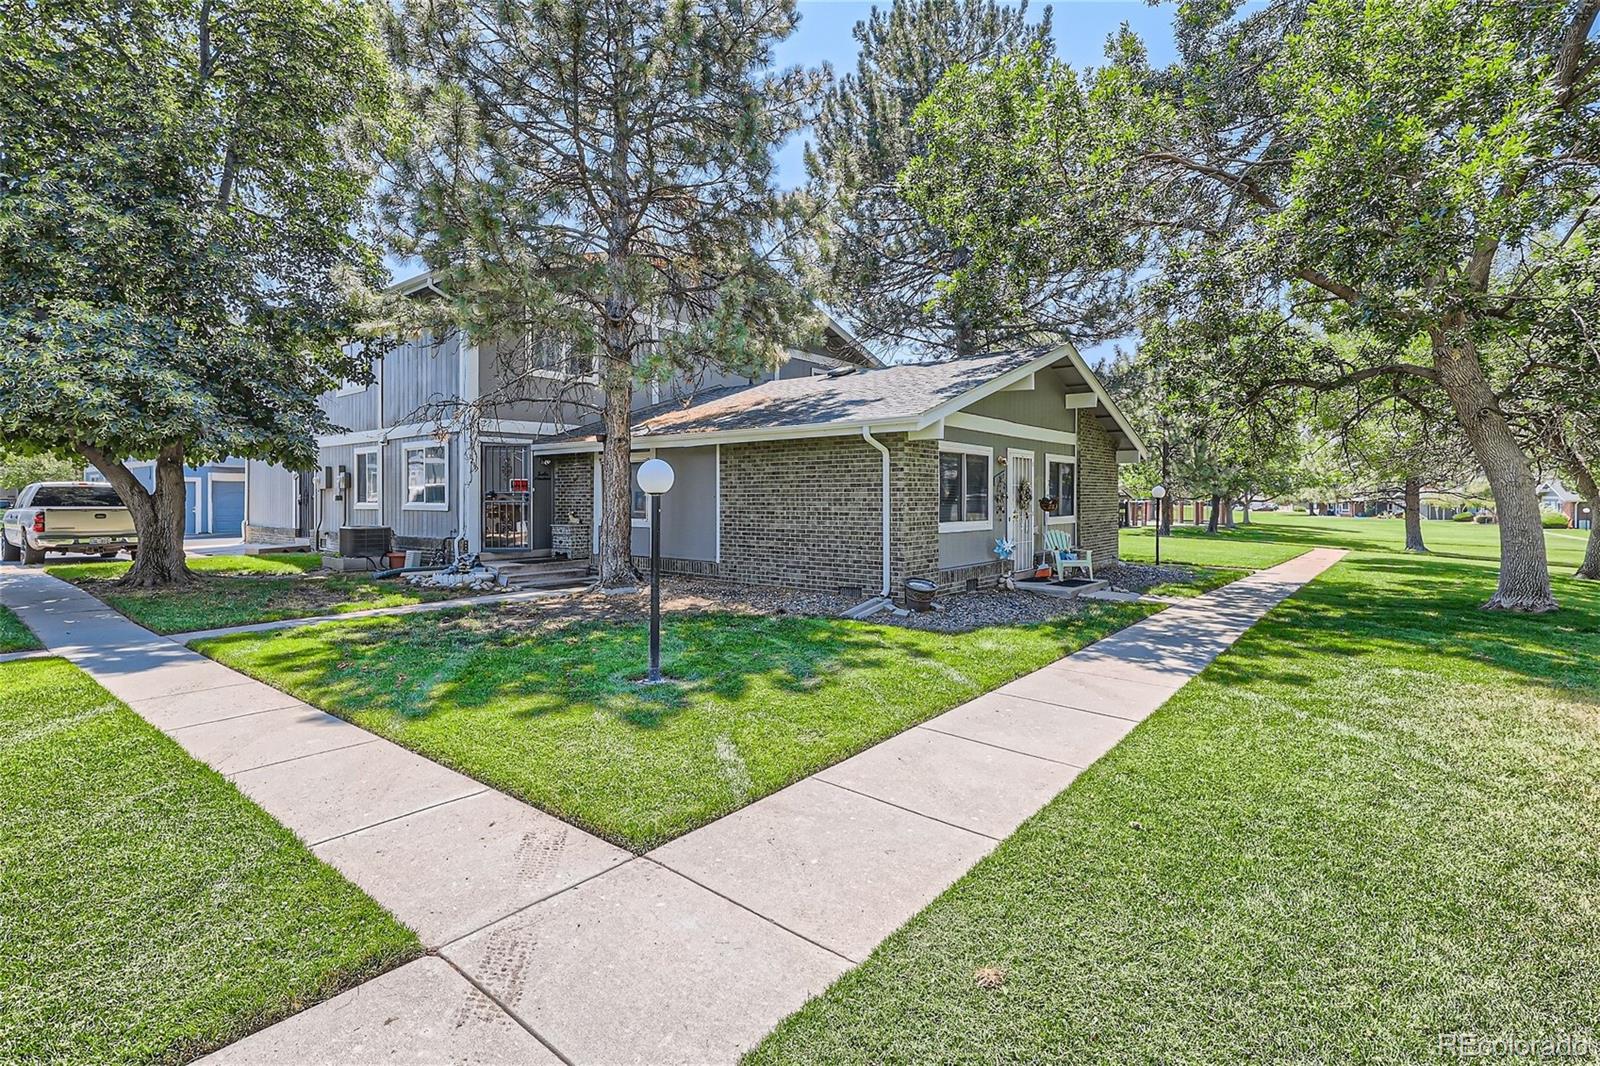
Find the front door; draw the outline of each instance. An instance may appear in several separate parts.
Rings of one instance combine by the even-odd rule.
[[[486,445],[483,451],[483,545],[486,550],[529,548],[531,482],[529,478],[528,450],[526,445]]]
[[[1007,488],[1005,505],[1007,509],[1007,536],[1014,546],[1013,560],[1015,572],[1031,571],[1034,566],[1035,550],[1034,453],[1009,449],[1007,461]]]

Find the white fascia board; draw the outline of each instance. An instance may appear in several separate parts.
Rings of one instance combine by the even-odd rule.
[[[1029,440],[1039,440],[1066,445],[1075,445],[1078,439],[1074,433],[1042,427],[1023,424],[995,418],[958,412],[946,416],[943,421],[948,427]]]
[[[1070,392],[1065,395],[1065,409],[1072,410],[1092,409],[1099,404],[1099,398],[1093,391],[1088,392]]]
[[[909,432],[917,427],[914,421],[901,419],[890,421],[869,420],[804,426],[696,432],[692,433],[631,435],[630,445],[634,450],[645,449],[704,446],[837,436],[858,436],[864,426],[874,433]],[[600,442],[582,441],[532,445],[533,451],[540,454],[553,454],[602,450]]]

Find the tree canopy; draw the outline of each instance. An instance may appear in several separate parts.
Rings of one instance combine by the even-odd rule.
[[[0,10],[0,356],[7,415],[0,439],[87,458],[111,479],[134,513],[143,547],[132,578],[157,583],[182,577],[182,464],[238,456],[306,466],[315,460],[314,433],[328,428],[316,398],[339,382],[368,372],[346,346],[367,290],[383,278],[379,253],[359,228],[376,159],[394,135],[389,73],[366,6],[355,0],[251,0],[222,6],[198,0],[43,0]],[[158,459],[154,499],[121,464],[129,458]]]
[[[1533,241],[1548,233],[1558,242],[1582,224],[1595,202],[1600,170],[1600,48],[1592,36],[1600,0],[1377,0],[1275,0],[1244,15],[1236,2],[1184,5],[1175,20],[1179,62],[1158,68],[1131,31],[1110,41],[1105,67],[1080,73],[1038,51],[951,72],[915,116],[927,149],[902,173],[902,192],[930,223],[971,252],[971,270],[955,272],[943,300],[976,291],[1016,309],[1090,262],[1133,254],[1139,270],[1213,335],[1250,339],[1212,349],[1212,374],[1249,399],[1282,387],[1334,389],[1378,378],[1416,381],[1439,390],[1494,489],[1503,545],[1500,583],[1491,608],[1553,610],[1532,467],[1506,414],[1485,350],[1532,312],[1526,283]],[[1380,342],[1342,354],[1326,343],[1325,330],[1370,332]]]

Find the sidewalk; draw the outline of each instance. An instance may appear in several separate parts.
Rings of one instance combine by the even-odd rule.
[[[638,858],[143,630],[78,590],[34,571],[0,567],[0,597],[41,637],[255,799],[423,937],[437,952],[226,1048],[208,1063],[343,1061],[610,1062],[730,1062],[922,908],[1270,610],[1344,553],[1320,549],[1165,611]]]

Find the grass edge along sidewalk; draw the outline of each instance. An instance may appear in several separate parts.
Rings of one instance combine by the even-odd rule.
[[[0,983],[6,1006],[0,1014],[0,1061],[147,1063],[185,1061],[247,1034],[420,954],[417,937],[263,811],[64,659],[46,658],[0,664],[0,916]]]

